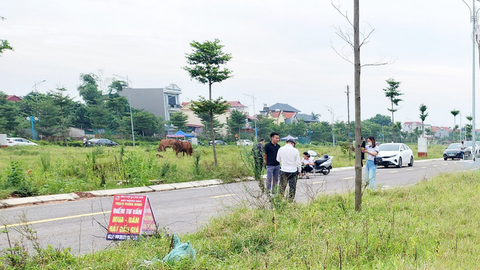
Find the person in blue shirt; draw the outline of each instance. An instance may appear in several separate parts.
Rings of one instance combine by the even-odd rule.
[[[365,148],[362,148],[362,152],[367,154],[366,171],[367,179],[370,188],[375,189],[376,172],[377,166],[374,161],[379,151],[379,148],[376,144],[375,138],[372,136],[368,137],[367,138],[367,144]]]

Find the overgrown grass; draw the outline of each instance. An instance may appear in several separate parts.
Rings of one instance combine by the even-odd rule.
[[[137,186],[144,186],[153,184],[150,180],[156,180],[165,183],[183,182],[208,179],[221,179],[226,181],[254,175],[251,156],[251,147],[227,146],[218,146],[217,151],[219,165],[214,167],[212,147],[195,147],[193,157],[187,156],[177,158],[171,148],[164,152],[156,153],[156,145],[150,144],[145,144],[137,147],[98,147],[86,148],[53,146],[49,145],[34,147],[12,147],[0,149],[0,186],[3,191],[0,194],[0,199],[4,199],[11,194],[15,193],[19,196],[31,194],[53,194]],[[309,145],[298,145],[299,151],[314,150],[320,155],[327,154],[334,156],[333,167],[354,166],[354,154],[349,158],[348,151],[344,151],[339,147],[329,147]],[[12,174],[13,163],[15,176],[23,179],[24,187],[30,187],[30,190],[19,190],[20,187],[9,184],[7,177]],[[438,158],[442,156],[443,146],[431,146],[428,158]]]
[[[379,191],[367,191],[363,198],[363,210],[359,212],[354,211],[353,193],[320,196],[309,204],[283,204],[279,207],[252,207],[247,204],[213,220],[201,231],[181,237],[183,242],[189,240],[198,253],[195,261],[183,261],[173,265],[158,263],[147,265],[143,261],[165,256],[169,251],[170,239],[158,236],[136,242],[130,241],[121,243],[119,247],[80,256],[71,255],[68,251],[48,248],[36,256],[23,258],[23,267],[29,269],[311,269],[478,269],[480,238],[478,227],[480,200],[480,170],[448,174],[441,174],[429,181],[424,181],[410,187]],[[9,269],[8,250],[0,258],[0,269]]]

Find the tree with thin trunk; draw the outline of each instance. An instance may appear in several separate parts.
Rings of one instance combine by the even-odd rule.
[[[469,141],[470,139],[471,141],[472,134],[471,136],[472,128],[472,123],[473,117],[471,116],[467,116],[466,118],[469,122],[470,123],[466,125],[465,129],[466,135],[465,135]]]
[[[424,137],[425,133],[424,126],[424,122],[426,118],[428,115],[428,113],[426,113],[427,107],[426,105],[422,103],[419,108],[420,112],[420,114],[419,116],[421,120],[422,126],[422,137]]]
[[[391,108],[387,108],[392,114],[392,131],[393,133],[392,138],[394,142],[395,140],[395,130],[394,113],[399,110],[393,106],[398,106],[399,101],[400,102],[404,100],[397,98],[402,95],[403,95],[398,88],[399,88],[400,82],[395,81],[395,80],[391,78],[387,80],[386,81],[389,86],[387,87],[389,88],[384,88],[383,91],[385,92],[385,96],[389,99],[391,104]]]
[[[455,109],[451,111],[450,111],[454,118],[454,125],[453,134],[452,143],[455,139],[455,135],[457,127],[458,128],[456,124],[456,117],[460,112],[461,111]]]
[[[354,70],[355,106],[355,211],[361,211],[362,195],[362,176],[361,153],[361,106],[360,82],[361,68],[365,66],[376,66],[385,65],[389,63],[378,61],[374,63],[361,65],[360,58],[360,50],[363,45],[367,43],[370,35],[376,30],[372,29],[368,32],[360,32],[359,19],[360,14],[359,9],[359,0],[354,0],[354,11],[353,22],[351,21],[346,12],[342,12],[339,6],[337,6],[332,3],[333,7],[345,18],[349,25],[348,29],[344,30],[340,27],[335,27],[335,33],[349,46],[351,50],[340,52],[336,50],[332,45],[332,47],[339,56],[354,66]],[[354,59],[352,62],[350,58],[352,50],[353,51]],[[362,39],[360,41],[360,34],[362,35]]]
[[[218,163],[216,153],[215,140],[214,125],[213,125],[215,114],[214,112],[218,112],[222,111],[223,102],[220,107],[221,102],[216,102],[212,101],[212,85],[215,83],[219,83],[233,76],[232,75],[230,69],[220,67],[231,60],[232,56],[223,52],[222,49],[224,46],[220,44],[220,40],[216,39],[213,41],[206,41],[202,43],[194,41],[189,45],[192,47],[192,52],[186,55],[188,65],[182,68],[187,71],[191,78],[194,79],[203,84],[208,84],[209,90],[209,103],[202,107],[210,109],[208,112],[210,120],[210,131],[211,135],[215,167]],[[206,111],[198,110],[204,113]],[[214,105],[219,105],[218,108]]]

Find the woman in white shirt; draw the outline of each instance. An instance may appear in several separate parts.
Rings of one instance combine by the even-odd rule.
[[[302,175],[305,174],[307,179],[309,179],[309,174],[313,169],[314,164],[313,159],[308,153],[309,152],[304,152],[303,155],[301,162],[302,162]]]
[[[367,154],[366,170],[367,176],[367,180],[369,184],[370,188],[374,189],[375,182],[376,178],[376,172],[377,166],[374,162],[376,155],[378,154],[379,148],[376,144],[374,137],[370,136],[371,137],[367,137],[367,143],[366,147],[362,150],[362,152]]]

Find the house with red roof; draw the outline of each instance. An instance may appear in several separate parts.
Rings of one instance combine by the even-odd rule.
[[[22,98],[18,96],[14,95],[7,95],[6,100],[8,101],[17,102],[22,101]]]

